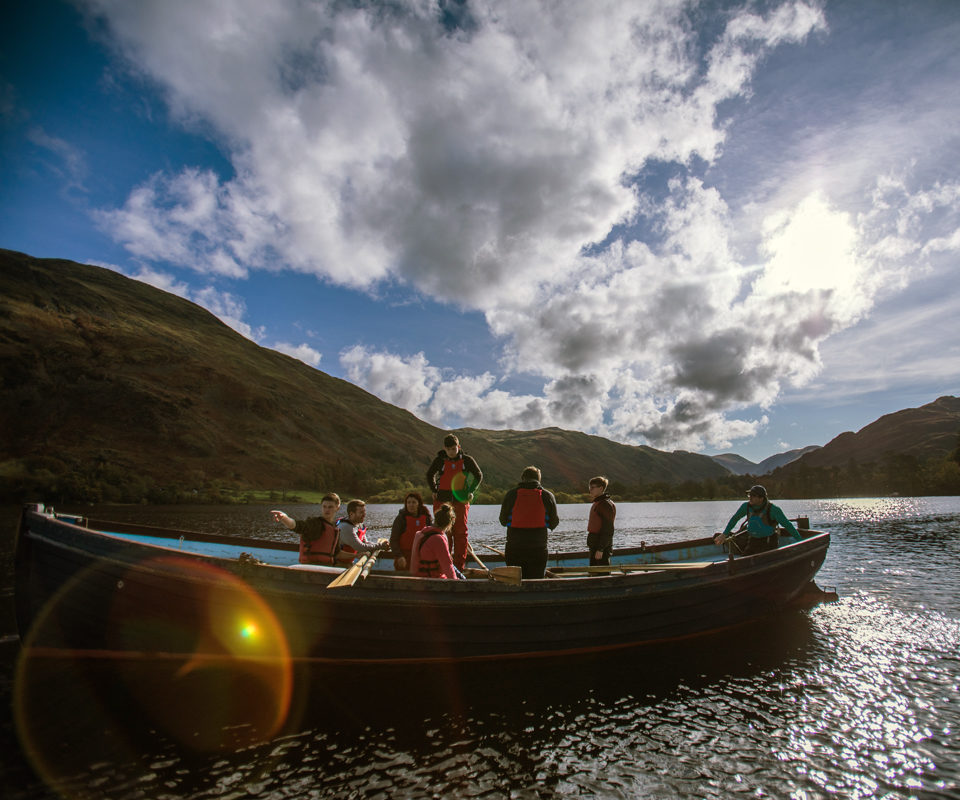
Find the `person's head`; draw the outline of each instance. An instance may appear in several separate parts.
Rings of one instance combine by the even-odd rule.
[[[448,503],[444,503],[437,510],[434,517],[434,523],[437,528],[443,531],[449,531],[452,527],[455,521],[455,511],[452,505]]]
[[[541,478],[541,473],[540,469],[534,466],[528,466],[523,471],[521,475],[521,482],[534,481],[540,482]]]
[[[443,443],[443,447],[448,457],[453,458],[457,455],[460,449],[459,441],[457,436],[453,434],[449,434],[444,437]]]
[[[597,497],[605,492],[608,486],[609,482],[607,478],[602,476],[597,476],[590,479],[588,485],[589,494],[593,497]]]
[[[338,495],[334,493],[328,493],[321,499],[321,513],[323,517],[329,521],[333,521],[337,512],[341,506],[341,501]]]
[[[362,522],[365,517],[365,511],[366,505],[364,501],[355,499],[348,502],[347,507],[347,513],[349,521],[354,524]]]
[[[404,505],[406,512],[412,515],[415,515],[419,513],[422,507],[423,503],[421,495],[417,492],[408,492],[404,500]]]
[[[753,506],[761,506],[765,504],[767,500],[767,493],[764,487],[760,485],[753,485],[748,492],[748,502]]]

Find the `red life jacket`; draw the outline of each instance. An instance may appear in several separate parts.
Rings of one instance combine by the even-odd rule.
[[[408,555],[412,550],[414,539],[417,532],[427,526],[427,515],[425,514],[414,516],[407,514],[405,516],[405,529],[400,538],[399,545],[401,552]]]
[[[464,477],[454,483],[458,475],[464,476],[464,459],[461,452],[456,459],[445,458],[444,461],[438,483],[438,489],[443,490],[460,489],[463,485]]]
[[[600,511],[601,503],[605,503],[606,495],[601,495],[592,502],[591,508],[589,513],[587,531],[589,533],[600,533],[604,526],[604,521],[606,518]]]
[[[310,564],[334,564],[339,544],[339,531],[333,523],[323,519],[321,523],[322,531],[320,536],[309,541],[301,537],[299,545],[299,562]]]
[[[510,527],[517,528],[546,528],[546,511],[542,497],[542,488],[518,488],[510,519]]]
[[[366,527],[361,525],[361,526],[355,528],[358,540],[365,542]],[[343,553],[354,554],[358,551],[348,545],[344,545],[340,548]],[[349,522],[348,518],[342,518],[337,522],[345,521]]]

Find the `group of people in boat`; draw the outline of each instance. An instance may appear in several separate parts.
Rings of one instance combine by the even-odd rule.
[[[341,499],[332,492],[321,498],[321,515],[297,521],[278,509],[271,512],[274,520],[300,535],[300,563],[332,565],[351,562],[358,553],[390,550],[395,570],[418,577],[463,579],[468,555],[472,553],[468,535],[469,506],[484,477],[476,460],[462,451],[457,435],[448,434],[425,475],[432,492],[433,516],[418,492],[408,492],[391,528],[390,539],[368,540],[365,524],[366,504],[361,500],[348,501],[345,516],[340,516]],[[541,485],[541,472],[536,466],[525,467],[517,486],[508,491],[501,504],[499,521],[506,529],[505,564],[520,567],[524,579],[544,577],[548,558],[547,535],[560,524],[555,496]],[[776,547],[781,526],[795,539],[800,539],[796,529],[780,508],[770,502],[763,486],[752,486],[747,499],[730,519],[724,531],[715,535],[717,545],[733,538],[733,544],[744,556]],[[587,487],[592,501],[587,523],[587,544],[591,565],[609,565],[612,556],[616,507],[607,490],[609,481],[601,475],[590,479]],[[747,519],[735,536],[730,535],[738,520]]]

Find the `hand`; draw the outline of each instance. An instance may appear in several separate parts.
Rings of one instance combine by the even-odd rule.
[[[714,534],[714,540],[715,544],[719,545],[723,545],[727,539],[727,538],[723,532]]]
[[[408,570],[408,565],[407,561],[405,557],[401,555],[395,558],[394,562],[395,566],[398,571],[404,571]]]
[[[595,551],[594,555],[594,559],[597,560],[601,560],[603,557],[603,552],[601,551]]]
[[[390,550],[390,544],[389,540],[385,538],[380,538],[377,543],[377,548],[381,550]]]

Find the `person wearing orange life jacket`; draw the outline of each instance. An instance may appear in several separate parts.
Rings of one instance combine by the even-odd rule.
[[[280,510],[271,510],[273,520],[298,533],[300,537],[299,562],[307,564],[319,564],[332,565],[336,563],[340,550],[340,538],[336,523],[336,516],[341,504],[339,496],[331,492],[321,499],[321,516],[308,518],[303,520],[296,520]]]
[[[347,505],[347,517],[339,519],[336,524],[339,532],[341,544],[341,551],[351,559],[357,552],[371,552],[389,548],[389,540],[381,539],[374,543],[366,541],[366,528],[363,524],[365,518],[366,506],[365,502],[361,500],[351,500]]]
[[[454,579],[460,579],[464,576],[455,568],[449,547],[448,534],[455,521],[456,513],[452,505],[444,502],[436,511],[434,524],[419,531],[415,534],[411,555],[410,574],[415,577]]]
[[[438,451],[425,476],[433,494],[434,513],[436,513],[442,503],[450,503],[456,512],[456,519],[448,538],[452,538],[454,564],[462,571],[466,562],[468,538],[468,517],[470,505],[483,477],[477,462],[471,457],[462,452],[457,435],[449,434],[443,439],[443,450]]]
[[[421,496],[418,492],[409,492],[404,499],[404,507],[400,509],[392,525],[390,541],[391,551],[394,558],[394,568],[399,571],[406,571],[410,564],[412,547],[416,532],[432,524],[432,519],[430,513],[424,505]]]
[[[559,523],[555,496],[540,485],[541,472],[536,466],[524,468],[519,485],[508,491],[503,500],[499,518],[500,524],[507,527],[507,538],[505,552],[505,561],[508,566],[521,566],[523,579],[543,578],[548,555],[547,546],[548,531],[556,528]]]

